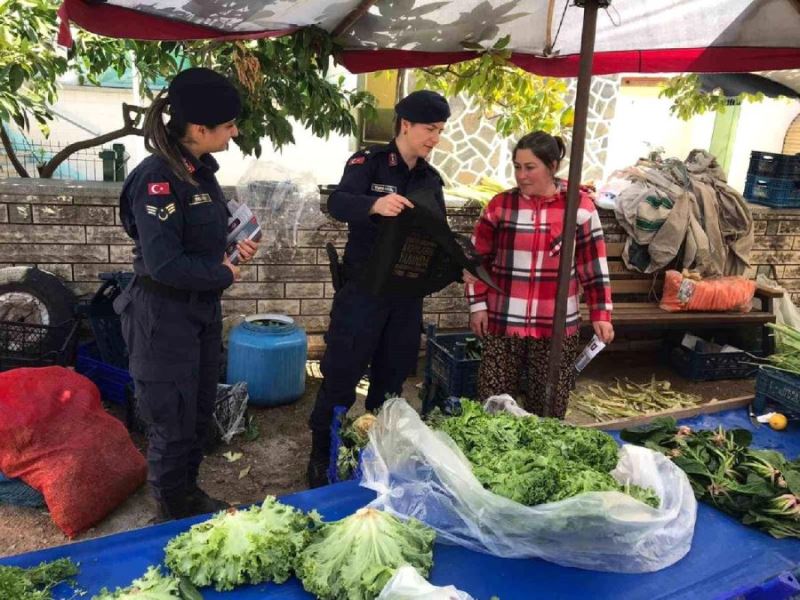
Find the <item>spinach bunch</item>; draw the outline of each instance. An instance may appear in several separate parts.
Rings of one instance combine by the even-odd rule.
[[[713,430],[693,430],[686,426],[678,426],[674,418],[660,418],[643,427],[623,430],[621,436],[623,440],[650,448],[671,458],[689,477],[696,498],[776,537],[800,537],[800,461],[790,461],[778,451],[751,449],[752,433],[744,429],[726,430],[721,426]]]

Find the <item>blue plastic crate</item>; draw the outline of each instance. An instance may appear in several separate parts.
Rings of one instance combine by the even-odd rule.
[[[800,179],[795,180],[747,175],[744,197],[750,202],[776,208],[795,208],[800,207]]]
[[[132,394],[133,380],[128,371],[106,363],[100,359],[97,344],[93,342],[79,346],[76,364],[76,371],[93,381],[100,391],[101,395],[105,400],[121,405],[128,405]]]
[[[467,338],[475,337],[472,332],[464,332],[437,334],[435,325],[427,325],[427,340],[426,363],[422,396],[423,402],[423,415],[450,397],[462,397],[475,398],[477,394],[478,371],[481,362],[479,358],[469,358],[465,356]]]
[[[800,179],[800,154],[791,155],[787,154],[781,154],[758,151],[752,151],[748,171],[748,175],[754,175],[758,177],[770,177],[790,179]]]
[[[789,600],[800,597],[800,583],[797,578],[793,573],[787,571],[779,574],[766,581],[754,586],[744,586],[723,594],[718,595],[714,600]]]
[[[757,373],[755,396],[753,403],[754,410],[758,414],[762,414],[768,411],[768,405],[773,405],[793,419],[800,418],[800,377],[783,371],[768,367],[761,367]]]

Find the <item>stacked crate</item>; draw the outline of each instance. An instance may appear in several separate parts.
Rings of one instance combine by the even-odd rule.
[[[750,202],[764,205],[775,208],[800,208],[800,154],[792,155],[752,151],[744,193],[744,197]]]

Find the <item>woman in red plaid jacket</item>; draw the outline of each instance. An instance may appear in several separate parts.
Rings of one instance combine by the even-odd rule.
[[[595,334],[607,344],[613,340],[611,293],[604,238],[598,214],[590,197],[582,194],[578,209],[574,264],[569,285],[565,339],[555,403],[551,406],[545,397],[549,349],[556,298],[558,273],[566,199],[566,183],[554,176],[566,152],[562,139],[539,131],[523,136],[514,148],[513,157],[517,187],[496,195],[484,209],[474,231],[473,242],[502,294],[473,279],[468,282],[467,293],[470,304],[470,326],[474,333],[483,338],[482,360],[479,372],[478,393],[481,400],[497,394],[517,392],[521,372],[527,372],[526,410],[542,416],[563,418],[574,382],[580,317],[579,296],[582,287]]]

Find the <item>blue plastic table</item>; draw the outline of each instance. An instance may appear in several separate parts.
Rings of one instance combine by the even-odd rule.
[[[741,524],[713,508],[700,503],[692,548],[686,557],[673,566],[655,573],[633,575],[595,572],[563,567],[537,559],[521,560],[502,559],[469,551],[458,547],[437,544],[434,553],[434,566],[430,579],[435,584],[453,584],[481,600],[497,595],[502,600],[565,599],[622,599],[626,600],[711,599],[741,586],[757,584],[776,574],[800,566],[800,540],[778,540]],[[0,563],[27,566],[61,557],[69,557],[81,563],[78,583],[93,594],[103,587],[123,586],[142,574],[148,566],[163,562],[163,548],[169,539],[204,518],[198,517],[2,559]],[[352,481],[283,497],[283,501],[304,510],[318,509],[328,521],[348,516],[375,496]],[[256,599],[311,599],[296,579],[281,585],[268,584],[244,587],[225,593],[202,589],[205,598]],[[754,430],[754,446],[778,449],[791,458],[800,456],[800,431],[795,428],[779,433],[760,427]],[[716,426],[753,428],[743,410],[687,419],[683,423],[699,428],[711,428]]]

